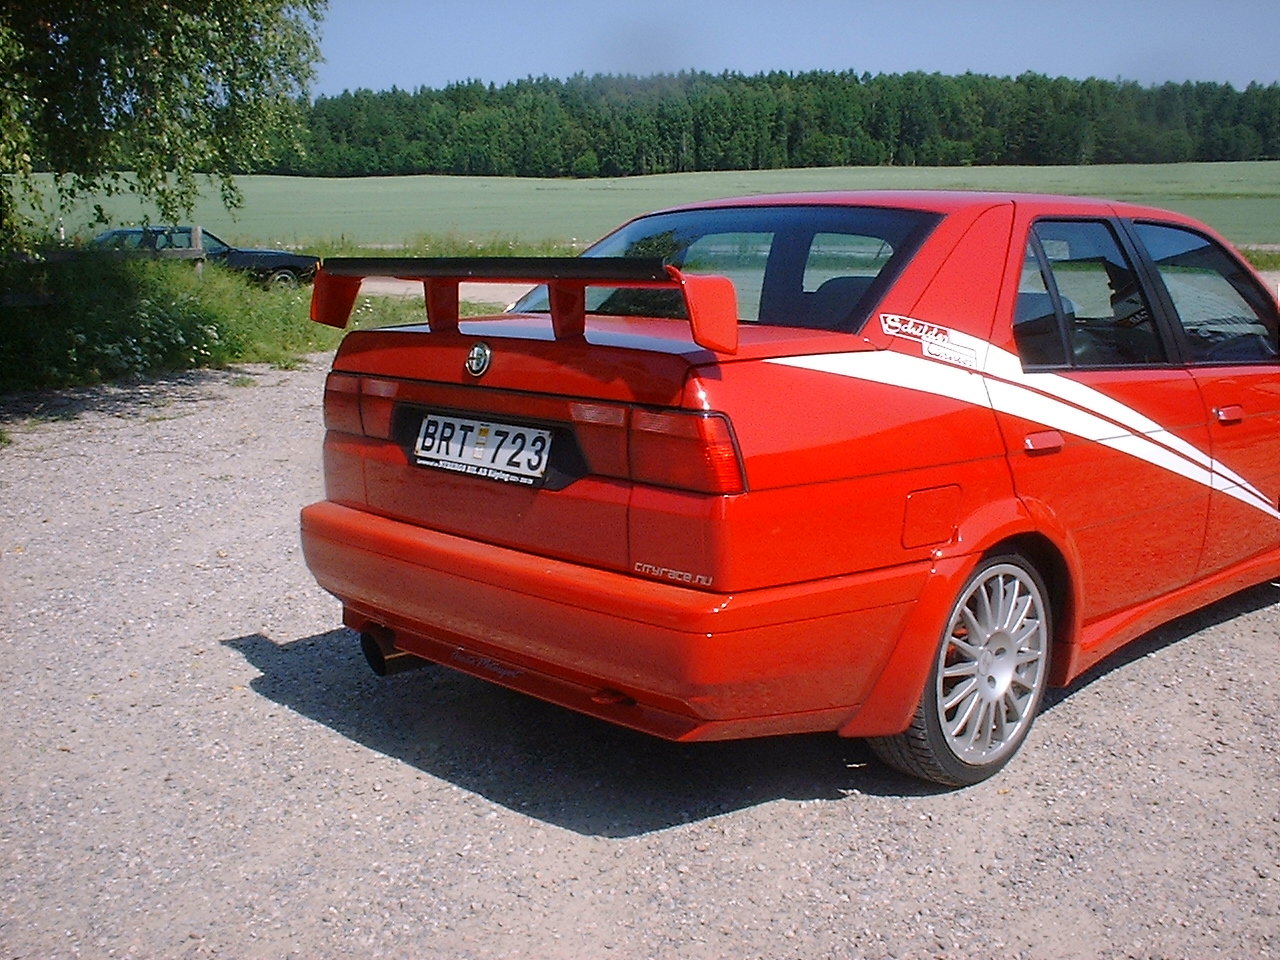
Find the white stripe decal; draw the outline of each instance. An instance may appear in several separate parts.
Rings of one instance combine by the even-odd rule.
[[[1269,510],[1269,500],[1245,479],[1186,441],[1169,432],[1152,420],[1095,389],[1056,374],[1038,373],[1023,373],[1017,356],[991,346],[986,369],[988,374],[1009,382],[1022,384],[1028,388],[1049,394],[1077,406],[1089,409],[1135,432],[1152,436],[1159,435],[1164,438],[1164,444],[1189,460],[1202,465],[1239,486],[1262,502]]]
[[[889,352],[860,352],[815,355],[774,359],[767,362],[797,367],[926,392],[980,406],[990,407],[983,376],[975,372],[901,353]]]
[[[890,351],[835,353],[771,359],[767,362],[899,387],[944,397],[1027,419],[1103,445],[1230,496],[1280,521],[1280,513],[1266,496],[1233,471],[1146,416],[1095,389],[1054,373],[1023,373],[1018,357],[979,339],[947,329],[949,343],[978,358],[982,372],[932,358]]]

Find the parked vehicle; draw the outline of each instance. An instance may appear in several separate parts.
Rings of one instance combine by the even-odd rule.
[[[219,263],[228,269],[248,274],[268,286],[294,286],[313,280],[319,261],[317,257],[285,251],[264,249],[245,249],[233,247],[202,228],[202,246],[207,260]],[[191,250],[192,244],[192,227],[163,227],[148,226],[117,228],[99,235],[90,242],[96,248],[143,253],[170,250]]]
[[[996,773],[1024,743],[1048,685],[1064,685],[1131,639],[1165,621],[1280,573],[1280,373],[1277,304],[1252,270],[1209,228],[1178,214],[1114,202],[1030,195],[888,192],[753,197],[697,204],[638,217],[575,259],[327,260],[316,281],[312,318],[343,327],[365,275],[422,278],[428,310],[423,324],[349,333],[335,357],[324,395],[326,499],[302,511],[302,545],[317,582],[337,597],[379,674],[430,660],[626,727],[681,741],[820,731],[865,738],[889,765],[940,784],[970,784]],[[462,279],[545,283],[502,317],[459,321],[456,289]]]

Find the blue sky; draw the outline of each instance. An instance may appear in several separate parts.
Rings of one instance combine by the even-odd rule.
[[[436,87],[471,78],[500,83],[529,76],[568,77],[578,72],[646,75],[688,69],[741,72],[827,70],[887,73],[911,71],[1013,75],[1029,70],[1056,76],[1133,80],[1145,84],[1189,80],[1228,82],[1242,89],[1249,81],[1280,82],[1280,0],[868,0],[522,0],[331,0],[322,31],[323,62],[313,92],[332,96],[343,90]]]

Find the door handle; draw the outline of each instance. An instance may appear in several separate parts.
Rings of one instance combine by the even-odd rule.
[[[1214,414],[1217,421],[1223,424],[1233,424],[1241,422],[1244,417],[1244,408],[1238,404],[1231,404],[1214,408]]]
[[[1056,430],[1047,430],[1029,433],[1024,437],[1024,450],[1030,454],[1042,454],[1058,452],[1063,448],[1065,442],[1061,433]]]

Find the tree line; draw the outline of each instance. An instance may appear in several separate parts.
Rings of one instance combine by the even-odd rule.
[[[881,75],[825,72],[744,74],[689,72],[651,77],[577,76],[568,79],[530,78],[498,86],[473,80],[435,89],[345,92],[303,104],[304,130],[298,146],[285,145],[272,172],[295,175],[342,176],[437,174],[548,177],[612,177],[693,171],[856,165],[938,165],[1146,163],[1280,158],[1280,84],[1252,84],[1240,92],[1228,84],[1200,82],[1145,87],[1134,82],[1052,78],[1032,72],[1013,77],[914,73]]]

